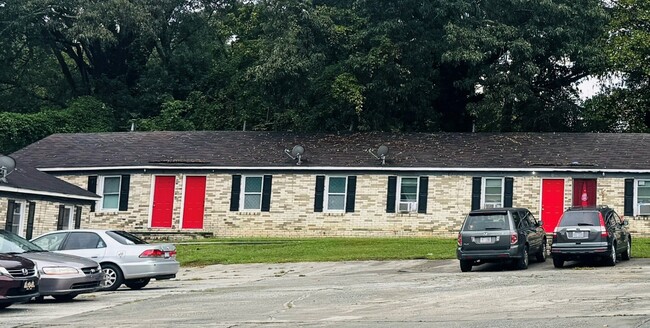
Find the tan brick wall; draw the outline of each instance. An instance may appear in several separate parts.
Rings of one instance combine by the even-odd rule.
[[[458,230],[471,205],[472,180],[470,176],[454,175],[430,175],[426,214],[410,213],[385,213],[386,203],[387,175],[357,175],[356,211],[352,213],[314,213],[315,174],[274,174],[270,212],[229,212],[232,179],[230,174],[208,174],[206,184],[206,195],[204,229],[218,236],[270,236],[283,237],[330,236],[454,236]],[[131,179],[129,210],[124,212],[97,212],[89,215],[88,226],[99,228],[115,228],[146,231],[179,231],[181,226],[182,188],[184,175],[176,174],[175,201],[173,215],[173,225],[171,229],[149,229],[152,177],[148,174],[132,174]],[[541,218],[541,177],[532,175],[514,177],[513,206],[530,208],[536,217]],[[599,178],[598,183],[598,204],[605,204],[623,214],[624,178]],[[640,234],[650,234],[650,218],[630,218],[630,230]],[[572,178],[563,178],[565,182],[565,208],[571,207],[572,198]],[[60,176],[64,180],[85,188],[87,181],[87,176]]]
[[[57,226],[57,221],[60,205],[72,206],[73,214],[75,205],[73,202],[67,203],[63,203],[38,200],[40,201],[34,201],[36,205],[35,206],[34,223],[32,236],[36,237],[44,233],[56,230]],[[22,230],[20,234],[22,236],[26,236],[28,213],[28,207],[27,202],[23,199],[12,198],[12,200],[25,204],[24,207]],[[1,229],[4,229],[4,224],[6,221],[7,208],[9,198],[0,198],[0,222],[2,222]],[[88,227],[90,224],[90,206],[87,205],[82,207],[81,227]],[[74,213],[72,218],[74,221]]]

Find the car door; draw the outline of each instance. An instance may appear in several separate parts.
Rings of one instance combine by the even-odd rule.
[[[89,258],[98,262],[100,262],[104,259],[106,251],[106,243],[97,233],[91,232],[70,232],[64,243],[60,249],[61,253],[69,254]]]
[[[625,242],[620,224],[620,220],[615,216],[613,211],[607,212],[606,221],[607,228],[613,236],[616,242],[617,246],[617,252],[621,250],[625,246]]]
[[[621,218],[616,212],[612,212],[613,214],[613,219],[617,224],[618,229],[620,232],[620,237],[619,241],[620,245],[627,245],[627,242],[629,238],[629,234],[626,227],[625,226],[625,222]]]
[[[529,245],[529,253],[534,253],[539,250],[540,242],[537,237],[536,232],[536,228],[530,220],[530,218],[525,211],[520,211],[519,214],[521,217],[521,229],[524,234],[527,241]]]
[[[542,223],[537,220],[532,213],[528,211],[527,216],[532,225],[534,232],[535,237],[535,242],[537,246],[537,250],[541,250],[541,249],[543,245],[545,236],[546,236],[546,232],[542,225]]]

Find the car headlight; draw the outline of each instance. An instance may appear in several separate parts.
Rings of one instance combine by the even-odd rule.
[[[75,274],[79,274],[79,270],[75,268],[69,267],[44,267],[40,270],[42,270],[43,274],[52,275],[62,275]]]
[[[11,276],[7,270],[6,268],[2,267],[0,267],[0,275],[9,276]]]

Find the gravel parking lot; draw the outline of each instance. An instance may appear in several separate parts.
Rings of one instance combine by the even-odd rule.
[[[650,259],[633,259],[613,267],[569,262],[566,269],[554,269],[550,262],[534,263],[525,271],[504,270],[498,265],[484,265],[469,273],[461,273],[455,260],[434,261],[420,260],[409,261],[219,265],[200,268],[182,268],[176,280],[154,282],[141,291],[123,290],[82,295],[70,303],[57,303],[53,301],[15,305],[0,312],[0,327],[95,326],[157,327],[172,326],[257,327],[520,327],[650,327]]]

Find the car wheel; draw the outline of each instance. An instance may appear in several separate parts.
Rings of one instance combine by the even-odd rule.
[[[53,298],[58,301],[70,301],[74,299],[78,294],[74,293],[69,293],[71,294],[56,295],[52,295]]]
[[[126,280],[124,283],[126,286],[134,290],[138,290],[143,288],[144,287],[150,282],[150,278],[142,278],[140,279],[136,279]]]
[[[517,260],[516,265],[517,269],[522,270],[524,270],[528,268],[529,260],[529,252],[527,244],[524,248],[523,253],[521,258]]]
[[[606,260],[606,264],[609,266],[615,266],[616,264],[617,256],[616,245],[614,244],[612,244],[609,256],[608,257]]]
[[[540,252],[536,254],[536,260],[539,262],[544,262],[546,261],[547,243],[545,239],[544,239],[542,243]]]
[[[460,268],[462,272],[467,272],[471,271],[472,267],[472,261],[464,260],[460,260]]]
[[[626,261],[631,259],[631,242],[628,238],[627,244],[627,248],[626,251],[622,253],[621,258],[621,259]]]
[[[564,259],[563,259],[559,256],[554,256],[553,259],[553,263],[555,268],[563,268],[564,264]]]
[[[112,264],[102,264],[102,270],[104,274],[104,279],[100,285],[100,289],[106,291],[113,291],[119,288],[122,284],[124,279],[121,271],[116,265]]]

